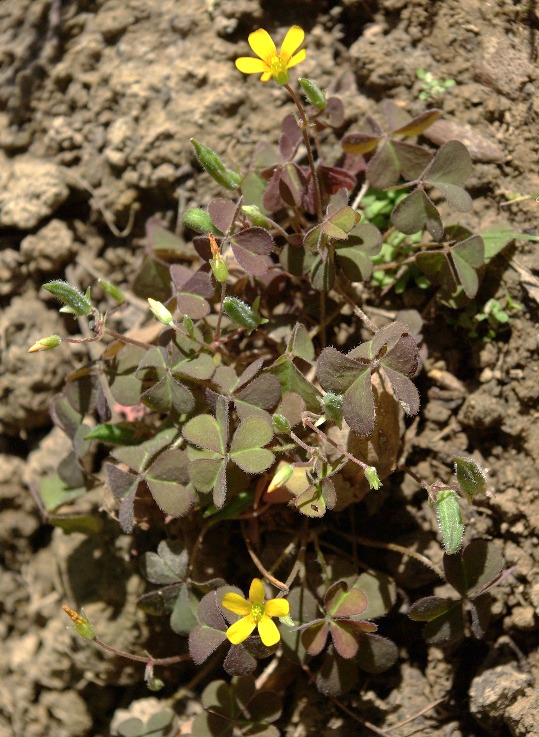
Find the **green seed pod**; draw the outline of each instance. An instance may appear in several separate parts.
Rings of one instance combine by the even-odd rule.
[[[269,223],[268,218],[265,217],[260,210],[256,205],[246,205],[241,207],[242,212],[243,212],[249,217],[251,221],[254,226],[263,227],[268,227]]]
[[[303,90],[308,101],[318,109],[322,111],[325,110],[327,104],[326,97],[326,90],[319,87],[317,83],[312,80],[305,78],[300,78],[299,82]]]
[[[336,394],[328,391],[320,401],[324,413],[328,420],[335,422],[340,429],[342,426],[342,395]]]
[[[78,316],[85,316],[91,314],[92,310],[92,306],[88,293],[84,295],[72,285],[62,280],[54,280],[43,285],[43,288],[61,300],[69,309],[69,311]]]
[[[455,472],[459,486],[470,501],[477,495],[485,493],[486,487],[486,475],[484,471],[473,459],[455,458]]]
[[[28,353],[38,352],[52,349],[58,346],[61,342],[60,336],[56,335],[51,335],[40,339],[37,341],[28,349]]]
[[[435,502],[436,512],[444,548],[447,554],[455,554],[461,549],[464,530],[464,525],[462,521],[460,506],[457,493],[452,489],[443,489],[438,491]]]
[[[209,214],[200,208],[191,208],[184,213],[182,217],[183,223],[195,231],[202,233],[211,233],[214,235],[222,235],[220,231],[214,225]]]
[[[98,281],[99,286],[102,288],[104,292],[110,296],[119,303],[123,303],[125,301],[125,297],[123,293],[117,286],[110,282],[100,278]]]
[[[208,147],[191,138],[190,141],[194,148],[198,159],[201,165],[210,176],[219,184],[228,189],[237,189],[241,183],[242,177],[235,172],[227,168],[215,152]]]
[[[223,308],[226,314],[237,324],[247,329],[249,334],[259,326],[268,321],[263,318],[248,305],[240,299],[233,297],[226,297],[223,301]]]
[[[383,485],[378,475],[377,470],[374,466],[367,466],[364,470],[365,477],[368,483],[371,490],[377,490]]]
[[[281,414],[276,413],[272,415],[273,427],[277,433],[282,433],[287,434],[291,431],[291,426],[289,420],[285,416]]]
[[[213,274],[216,280],[217,281],[222,284],[225,283],[228,277],[228,268],[225,261],[223,259],[219,254],[217,257],[210,259],[210,265]]]

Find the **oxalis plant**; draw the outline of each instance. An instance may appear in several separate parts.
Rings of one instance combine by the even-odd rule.
[[[282,696],[255,685],[255,674],[273,657],[278,672],[286,660],[331,699],[355,686],[361,671],[376,675],[394,666],[398,646],[384,636],[384,620],[397,601],[397,586],[385,572],[359,566],[357,546],[391,550],[427,565],[454,593],[402,604],[413,621],[426,621],[426,641],[439,644],[486,635],[489,590],[508,576],[496,543],[465,533],[466,508],[488,489],[484,470],[470,457],[455,457],[453,473],[431,484],[399,462],[403,418],[418,414],[422,402],[414,381],[421,371],[420,322],[408,312],[374,321],[378,288],[373,272],[400,274],[411,268],[426,276],[429,303],[462,304],[476,295],[485,261],[511,238],[472,233],[451,218],[471,209],[472,201],[464,186],[473,166],[465,145],[451,140],[435,152],[418,144],[418,138],[441,114],[431,109],[413,118],[393,102],[385,104],[385,124],[372,116],[343,136],[344,105],[310,79],[300,78],[297,89],[290,84],[290,69],[305,60],[304,31],[293,25],[278,51],[268,33],[260,28],[248,37],[254,56],[236,59],[237,70],[278,84],[292,99],[275,147],[265,142],[256,147],[251,161],[234,170],[198,139],[191,142],[201,167],[223,188],[224,195],[182,214],[190,246],[154,218],[147,223],[147,250],[130,294],[102,279],[97,286],[107,310],[96,307],[92,292],[59,280],[43,285],[78,322],[85,337],[49,335],[31,346],[30,352],[54,349],[62,343],[102,343],[93,360],[74,371],[50,408],[53,420],[71,439],[74,447],[53,476],[43,478],[36,494],[47,521],[66,530],[100,534],[102,516],[77,511],[77,502],[89,489],[102,488],[106,508],[124,533],[131,534],[144,576],[153,587],[138,600],[144,612],[169,617],[171,630],[185,637],[185,647],[165,658],[121,652],[98,637],[99,623],[65,606],[78,634],[118,656],[142,663],[147,687],[158,691],[174,664],[188,662],[205,668],[204,712],[195,718],[192,735],[277,735]],[[364,497],[377,492],[392,474],[409,474],[423,490],[442,549],[439,562],[384,538],[357,536],[354,525]],[[141,297],[148,303],[144,327],[124,333],[114,327],[128,301],[140,309]],[[148,726],[139,720],[119,727],[120,734],[168,734],[174,727],[168,710]],[[200,260],[193,270],[180,263],[187,249]],[[336,163],[324,157],[339,139],[343,150]],[[380,259],[384,244],[391,242],[392,261]]]

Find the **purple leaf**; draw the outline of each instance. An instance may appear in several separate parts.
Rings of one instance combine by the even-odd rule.
[[[235,213],[237,209],[237,205],[231,200],[219,197],[211,201],[208,206],[208,212],[213,223],[222,233],[226,234],[231,229],[233,222]]]
[[[358,652],[359,644],[355,634],[350,631],[344,623],[339,623],[333,622],[330,626],[330,631],[335,648],[338,654],[345,659],[349,659],[355,656]]]
[[[369,435],[374,431],[375,411],[374,400],[371,379],[371,370],[369,366],[359,375],[354,382],[345,393],[343,399],[343,416],[346,421],[354,433],[364,437]]]
[[[301,640],[304,647],[309,654],[313,656],[317,655],[322,651],[326,644],[329,628],[327,623],[324,619],[319,622],[304,630],[301,636]]]
[[[235,235],[231,242],[233,252],[239,264],[244,268],[246,272],[255,275],[263,275],[267,270],[269,261],[266,257],[271,253],[274,247],[274,241],[270,234],[264,229],[260,227],[254,227],[243,230]]]

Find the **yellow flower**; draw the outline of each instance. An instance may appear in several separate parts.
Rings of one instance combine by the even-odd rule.
[[[275,45],[268,32],[263,29],[259,29],[249,35],[248,42],[251,48],[259,58],[247,57],[239,57],[235,63],[238,70],[246,74],[261,73],[261,81],[265,82],[273,77],[281,85],[287,84],[289,77],[287,70],[305,60],[307,50],[303,49],[295,53],[304,40],[304,31],[298,26],[292,26],[287,33],[278,54]]]
[[[237,645],[247,639],[256,627],[264,645],[269,647],[275,645],[280,639],[280,632],[270,617],[282,617],[289,614],[290,608],[288,601],[281,598],[270,600],[264,603],[264,588],[261,579],[253,579],[249,592],[249,601],[235,593],[228,593],[223,597],[222,604],[228,610],[243,617],[228,628],[225,635],[232,644]]]

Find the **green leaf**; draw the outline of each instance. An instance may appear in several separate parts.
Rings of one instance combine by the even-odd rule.
[[[225,440],[221,432],[218,422],[213,416],[205,414],[192,418],[183,428],[182,433],[187,441],[202,448],[205,448],[219,454],[224,455],[226,451]]]
[[[434,596],[428,596],[417,601],[409,608],[408,617],[414,621],[430,621],[445,614],[454,607],[456,601],[449,599]]]
[[[169,428],[159,432],[151,439],[136,446],[130,446],[117,448],[111,451],[112,456],[117,460],[137,472],[143,471],[147,466],[150,460],[160,451],[173,442],[176,436],[177,432],[175,428]]]
[[[189,478],[187,454],[183,451],[175,448],[170,448],[161,454],[145,474],[145,478],[153,498],[163,512],[173,517],[184,516],[189,511],[196,501],[196,495],[188,484]]]
[[[139,403],[142,389],[142,380],[135,375],[140,362],[146,351],[142,348],[131,344],[127,344],[121,348],[113,358],[107,362],[105,371],[109,384],[112,395],[119,404],[125,406],[132,406]]]
[[[73,488],[69,488],[61,478],[56,474],[51,474],[42,478],[39,485],[39,491],[46,508],[49,512],[54,510],[63,505],[71,502],[78,498],[88,491],[85,487]]]
[[[184,579],[187,570],[188,560],[188,552],[178,541],[168,540],[164,540],[159,543],[156,553],[152,552],[148,552],[143,555],[141,561],[141,571],[144,577],[152,583],[159,584],[170,584],[180,582]]]
[[[260,448],[270,442],[273,436],[273,431],[271,425],[256,417],[250,417],[242,422],[236,431],[233,437],[230,450],[231,455],[244,451]]]
[[[396,661],[398,657],[398,650],[395,644],[390,640],[382,636],[371,634],[359,634],[359,649],[355,660],[359,667],[368,673],[375,674],[381,673],[389,669]]]
[[[451,255],[458,278],[466,294],[469,298],[473,298],[476,294],[478,289],[478,277],[476,271],[484,262],[484,244],[481,236],[473,236],[461,242],[451,248]]]
[[[222,457],[217,457],[214,459],[200,459],[192,462],[189,469],[190,479],[197,490],[203,492],[208,492],[213,489],[217,482],[219,475],[226,466],[226,460]]]
[[[372,386],[371,381],[371,371],[370,366],[360,373],[348,390],[344,393],[343,402],[343,416],[353,432],[361,436],[367,436],[371,434],[374,428],[375,410]]]
[[[315,354],[314,345],[305,326],[300,323],[296,323],[288,339],[286,353],[292,356],[300,358],[310,363],[314,360]]]
[[[174,606],[170,619],[170,625],[174,632],[184,636],[188,635],[198,622],[196,615],[196,610],[198,603],[197,599],[191,591],[188,585],[185,582],[180,588],[180,592]]]
[[[317,389],[309,382],[290,360],[287,360],[282,363],[272,368],[271,371],[278,379],[282,387],[283,393],[289,392],[293,392],[300,395],[305,402],[306,408],[310,411],[315,412],[319,412],[319,399],[321,395]]]
[[[387,613],[394,605],[396,601],[396,588],[395,584],[391,578],[383,573],[375,571],[366,571],[359,575],[351,587],[361,589],[366,595],[368,604],[361,617],[366,620],[372,620]]]
[[[273,453],[266,449],[252,449],[241,451],[231,454],[231,458],[245,473],[256,474],[261,473],[267,469],[273,464],[275,457]]]

